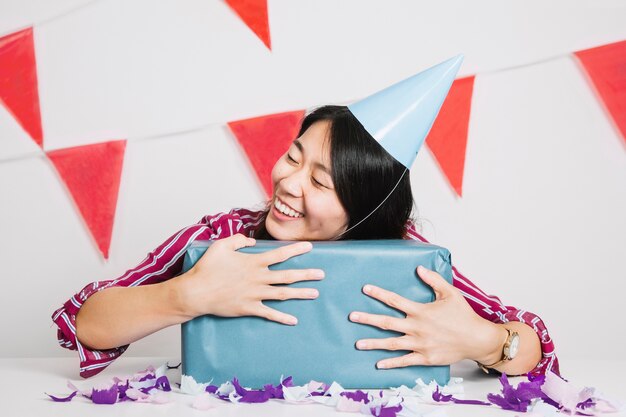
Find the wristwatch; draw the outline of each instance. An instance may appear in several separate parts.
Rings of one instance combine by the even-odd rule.
[[[485,373],[489,373],[489,369],[499,365],[504,362],[511,360],[515,358],[517,354],[519,349],[520,337],[518,333],[507,328],[508,336],[503,346],[502,352],[502,356],[500,360],[490,365],[485,365],[479,362],[476,362],[479,366]]]

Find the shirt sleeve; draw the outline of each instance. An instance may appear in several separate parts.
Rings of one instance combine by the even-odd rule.
[[[543,321],[536,314],[510,306],[505,306],[497,296],[487,294],[459,272],[456,267],[452,265],[453,285],[460,291],[474,311],[482,317],[492,322],[501,324],[513,321],[524,323],[531,327],[539,337],[542,353],[542,358],[536,366],[527,374],[540,375],[551,371],[560,376],[559,363],[555,351],[555,346]],[[417,232],[411,223],[406,229],[406,238],[428,243],[428,241]]]
[[[109,287],[129,287],[159,283],[178,275],[181,271],[186,249],[194,240],[217,240],[240,232],[244,226],[237,213],[220,213],[214,216],[205,216],[198,223],[182,229],[170,237],[154,250],[149,253],[146,258],[135,267],[127,271],[121,276],[112,280],[91,282],[68,300],[52,314],[52,320],[57,326],[57,338],[60,345],[65,348],[78,351],[80,363],[80,376],[86,378],[98,374],[125,352],[129,345],[120,346],[115,348],[104,350],[95,350],[81,344],[76,335],[76,327],[75,320],[79,310],[85,301],[95,293]]]

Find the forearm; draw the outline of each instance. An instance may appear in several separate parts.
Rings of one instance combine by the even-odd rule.
[[[99,350],[108,349],[129,344],[161,329],[190,320],[190,316],[183,311],[177,277],[161,283],[132,287],[113,287],[102,290],[88,298],[81,307],[76,317],[76,335],[80,343],[90,348]]]
[[[518,333],[520,337],[520,342],[519,349],[515,358],[505,362],[493,368],[496,370],[507,375],[519,375],[527,373],[536,367],[542,357],[541,344],[538,336],[534,330],[526,324],[514,321],[501,324],[491,323],[497,331],[493,333],[499,335],[492,339],[492,345],[480,358],[471,358],[485,365],[489,365],[497,362],[501,359],[503,346],[509,332],[504,329],[508,328]]]

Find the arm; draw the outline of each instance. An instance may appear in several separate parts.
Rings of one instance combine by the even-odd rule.
[[[484,335],[494,335],[489,338],[483,355],[471,359],[486,365],[494,364],[500,360],[502,355],[502,348],[508,336],[507,328],[518,333],[520,338],[519,350],[515,358],[509,361],[503,363],[493,368],[499,372],[509,375],[520,375],[532,371],[540,361],[542,354],[540,341],[536,333],[528,326],[519,322],[509,322],[505,324],[488,322],[493,329],[493,332],[485,332]]]
[[[183,229],[150,254],[142,263],[116,280],[90,283],[53,314],[53,320],[58,326],[59,342],[62,346],[80,352],[81,376],[88,377],[97,374],[122,354],[131,342],[170,325],[180,323],[201,315],[210,314],[227,317],[251,315],[291,325],[298,321],[295,317],[264,305],[262,300],[312,299],[318,296],[317,290],[310,288],[289,288],[273,285],[323,279],[323,271],[311,269],[271,271],[269,266],[309,251],[313,246],[306,241],[283,246],[261,254],[247,254],[238,252],[242,247],[255,245],[255,240],[244,236],[246,226],[239,218],[219,215],[209,219],[205,218],[199,224]],[[189,244],[196,239],[217,240],[186,274],[176,276],[182,268],[183,256]]]
[[[167,327],[170,319],[164,319],[165,309],[172,306],[153,303],[150,307],[151,299],[137,298],[143,295],[154,297],[159,300],[171,299],[172,293],[169,285],[160,285],[180,272],[186,247],[195,239],[208,239],[217,238],[209,218],[205,218],[198,224],[190,226],[178,232],[153,251],[138,265],[117,279],[90,283],[72,297],[53,313],[52,319],[58,327],[57,336],[60,346],[78,351],[80,360],[80,375],[85,378],[99,373],[124,352],[132,341],[157,330],[159,326]],[[133,314],[153,314],[156,318],[152,317],[147,324],[136,327],[138,319]],[[150,312],[139,313],[140,307],[146,307]],[[84,312],[78,317],[83,305],[87,306]],[[88,302],[97,293],[98,298]],[[158,313],[152,308],[160,309]]]
[[[76,336],[84,348],[92,350],[114,349],[118,346],[127,345],[164,328],[193,319],[183,310],[178,289],[177,277],[168,281],[156,284],[133,287],[111,287],[95,293],[84,302],[76,317]]]
[[[495,368],[495,370],[513,375],[518,375],[526,373],[541,374],[551,371],[559,374],[559,364],[555,352],[554,345],[542,320],[536,314],[518,309],[512,306],[505,306],[498,297],[488,295],[465,277],[453,266],[453,284],[461,293],[475,312],[482,318],[498,326],[502,335],[500,341],[499,353],[485,351],[485,355],[481,359],[471,358],[487,365],[497,362],[501,358],[491,360],[500,354],[506,335],[503,329],[507,327],[520,333],[520,349],[516,358]]]
[[[488,323],[492,325],[484,326],[485,330],[481,339],[485,343],[481,353],[470,359],[476,360],[487,365],[494,363],[499,360],[507,332],[503,329],[507,327],[520,333],[520,349],[516,358],[495,368],[497,371],[509,374],[522,374],[528,372],[532,374],[541,374],[551,371],[559,374],[559,364],[555,352],[554,345],[542,320],[534,314],[511,306],[505,306],[498,297],[487,294],[460,273],[457,269],[453,266],[453,284],[461,293],[476,314],[482,318],[484,323]],[[411,224],[407,229],[406,234],[407,238],[428,243],[426,239],[419,235]]]

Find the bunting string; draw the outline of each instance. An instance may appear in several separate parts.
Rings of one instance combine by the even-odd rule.
[[[141,135],[128,138],[128,142],[132,143],[149,140],[166,138],[198,132],[208,129],[227,125],[228,121],[216,122],[202,124],[197,126],[160,133],[142,136]],[[481,71],[473,75],[467,75],[463,77],[491,75],[511,71],[519,70],[534,66],[543,64],[566,58],[575,59],[571,52],[566,54],[561,54],[528,63],[492,70]],[[43,152],[31,151],[8,157],[0,158],[0,163],[8,163],[41,156]],[[338,103],[349,103],[357,101],[360,98],[353,98],[348,100],[344,100]],[[313,105],[307,108],[312,109],[316,107],[330,103],[326,102]]]
[[[0,164],[7,164],[44,156],[53,166],[66,188],[104,258],[108,256],[126,145],[201,132],[211,129],[228,127],[245,154],[267,196],[272,195],[271,168],[297,134],[299,123],[306,111],[301,109],[261,115],[246,119],[211,122],[180,129],[95,142],[70,147],[50,149],[44,145],[44,139],[50,139],[42,127],[34,34],[33,29],[63,18],[93,5],[100,0],[91,0],[51,17],[45,18],[23,29],[0,37],[0,102],[38,146],[38,150],[0,157]],[[558,54],[524,63],[493,69],[487,69],[455,79],[425,142],[456,196],[461,198],[473,91],[475,78],[524,69],[564,59],[573,59],[580,67],[581,76],[586,78],[611,119],[626,141],[626,73],[623,69],[626,64],[626,40],[584,50]],[[271,41],[267,5],[267,0],[224,0],[226,4],[263,43],[271,53]],[[334,104],[349,104],[359,99],[353,99]],[[327,104],[321,103],[307,109]]]

